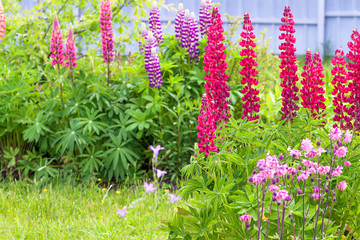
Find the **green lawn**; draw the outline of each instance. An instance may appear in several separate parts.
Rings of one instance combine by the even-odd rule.
[[[89,186],[66,184],[54,184],[43,186],[37,183],[22,181],[21,182],[0,184],[0,239],[166,239],[167,234],[158,230],[158,227],[174,213],[175,207],[181,205],[181,201],[171,204],[165,190],[157,190],[158,205],[155,211],[155,193],[145,194],[143,186],[119,189],[99,188],[95,183]],[[125,207],[126,205],[129,212],[123,219],[117,214],[117,209]]]

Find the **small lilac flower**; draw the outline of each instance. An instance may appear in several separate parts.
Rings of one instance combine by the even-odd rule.
[[[278,191],[279,189],[279,187],[273,184],[271,185],[270,185],[268,189],[270,189],[268,190],[274,193]]]
[[[177,201],[181,200],[181,197],[179,196],[177,196],[173,194],[168,194],[168,197],[169,195],[171,199],[170,200],[170,201],[172,204],[176,202]]]
[[[344,164],[345,167],[351,166],[351,163],[349,161],[345,161]]]
[[[351,141],[353,134],[351,134],[349,130],[345,130],[347,131],[345,132],[343,142],[345,143],[349,143]]]
[[[324,175],[328,174],[330,170],[330,166],[325,166],[319,165],[317,169],[318,173],[322,175]]]
[[[306,138],[308,139],[303,139],[301,145],[301,149],[307,152],[311,151],[313,149],[313,145],[310,139]]]
[[[274,177],[275,173],[274,171],[270,169],[267,169],[262,171],[258,174],[263,178],[266,179],[270,179]]]
[[[340,157],[338,158],[342,158],[345,157],[347,152],[347,148],[344,146],[343,146],[339,148],[334,152],[335,156]]]
[[[339,128],[337,127],[335,128],[331,131],[330,131],[329,135],[331,140],[334,141],[335,141],[341,138],[341,132]]]
[[[155,169],[157,173],[157,176],[159,179],[162,175],[166,175],[167,173],[168,172],[159,169]]]
[[[280,176],[284,176],[286,174],[288,166],[286,165],[287,164],[283,165],[279,167],[278,168],[276,171],[276,175]]]
[[[322,155],[320,154],[327,152],[324,148],[320,147],[317,149],[317,155],[320,156]]]
[[[344,191],[346,189],[347,185],[346,181],[343,181],[339,183],[337,187],[337,189],[342,190],[340,191]]]
[[[126,206],[122,209],[118,209],[117,215],[118,213],[121,217],[125,217],[125,216],[128,212],[126,208]]]
[[[259,175],[261,174],[256,174],[254,175],[253,176],[253,182],[256,184],[254,185],[258,185],[261,184],[263,180],[262,176]]]
[[[155,163],[157,163],[159,152],[161,150],[165,150],[165,148],[163,147],[160,146],[162,145],[158,145],[154,148],[151,144],[149,147],[153,152],[153,156],[155,156]]]
[[[299,159],[301,155],[301,151],[300,150],[292,149],[290,152],[290,156],[296,159]]]
[[[287,196],[289,196],[288,193],[289,192],[285,190],[282,190],[278,191],[276,198],[276,200],[281,201],[283,201],[287,199]]]
[[[157,188],[158,187],[153,187],[153,184],[152,183],[148,183],[144,182],[145,192],[148,193],[154,192]]]
[[[302,190],[299,189],[298,192],[299,195],[303,194]]]
[[[239,217],[240,221],[249,223],[251,220],[252,216],[247,214],[243,215]]]

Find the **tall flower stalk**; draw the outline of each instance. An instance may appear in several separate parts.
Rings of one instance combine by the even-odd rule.
[[[163,42],[163,38],[161,26],[159,10],[158,6],[156,1],[154,1],[151,8],[149,16],[149,27],[153,34],[156,41],[158,45]]]
[[[350,50],[346,55],[350,60],[347,64],[346,67],[348,71],[347,78],[349,82],[348,88],[349,88],[350,95],[348,99],[349,107],[346,112],[350,115],[353,120],[353,127],[354,131],[360,131],[360,35],[357,29],[354,29],[351,36],[352,42],[347,43]]]
[[[183,4],[181,3],[179,3],[178,8],[176,15],[174,26],[175,28],[175,37],[180,41],[181,41],[181,37],[182,29],[184,22],[185,10],[183,8]]]
[[[71,79],[73,83],[73,69],[76,68],[77,65],[76,60],[77,60],[75,43],[74,38],[72,25],[70,25],[70,27],[65,50],[65,55],[64,59],[66,60],[65,65],[65,67],[68,67],[71,75]]]
[[[6,22],[6,18],[3,6],[1,0],[0,1],[0,43],[2,40],[1,38],[4,38],[5,36]]]
[[[242,119],[247,118],[248,121],[256,120],[259,119],[259,115],[257,113],[259,112],[260,104],[258,103],[259,99],[258,95],[259,91],[254,86],[258,85],[258,80],[255,78],[258,72],[255,68],[257,65],[255,59],[257,56],[254,50],[256,43],[254,42],[255,36],[253,32],[254,28],[247,12],[244,16],[243,32],[240,35],[242,39],[239,44],[242,48],[240,55],[244,57],[239,64],[243,67],[240,73],[243,77],[240,83],[244,86],[240,93],[244,94],[243,99],[243,114]]]
[[[201,3],[199,11],[199,18],[200,32],[202,37],[203,37],[207,34],[209,26],[211,25],[211,15],[212,1],[210,0],[202,0]]]
[[[52,65],[57,67],[59,78],[60,76],[60,66],[65,64],[64,63],[63,46],[62,33],[61,31],[59,22],[56,13],[55,16],[53,20],[53,29],[51,39],[50,47],[51,55],[50,53],[50,58],[52,58]],[[63,106],[63,90],[61,81],[59,82],[60,92],[60,96],[62,104]]]
[[[280,44],[279,48],[281,51],[279,57],[281,60],[280,68],[281,70],[280,77],[282,80],[281,87],[283,88],[281,96],[283,97],[282,102],[283,107],[281,109],[283,112],[282,119],[292,122],[294,117],[298,114],[296,112],[299,108],[297,102],[299,98],[296,93],[300,90],[296,86],[296,82],[298,81],[298,77],[296,73],[298,67],[296,63],[296,57],[295,53],[296,49],[294,46],[296,39],[293,34],[296,32],[294,26],[293,14],[292,14],[289,6],[286,6],[283,14],[283,18],[281,18],[281,22],[284,23],[279,29],[282,33],[279,37],[280,40],[284,40],[284,42]]]
[[[102,55],[104,59],[104,63],[107,63],[107,84],[110,85],[110,62],[114,60],[114,53],[113,34],[113,30],[111,21],[112,17],[112,13],[110,0],[104,0],[101,2],[100,13],[100,25],[101,29],[102,47]]]
[[[187,55],[190,63],[198,60],[199,52],[198,44],[199,46],[198,26],[195,15],[193,12],[190,14],[188,9],[187,8],[184,12],[183,21],[182,19],[181,27],[176,27],[181,30],[180,31],[179,35],[180,43],[181,47],[185,49],[187,51]]]
[[[333,66],[331,73],[334,77],[331,83],[333,85],[333,89],[332,94],[334,97],[332,101],[334,106],[335,106],[334,111],[335,115],[333,119],[335,122],[339,122],[339,127],[343,130],[352,128],[351,119],[347,113],[348,109],[347,104],[347,97],[349,90],[347,86],[346,71],[344,67],[346,63],[344,56],[344,51],[340,48],[335,51],[335,56],[331,62]],[[335,123],[333,127],[338,126]]]

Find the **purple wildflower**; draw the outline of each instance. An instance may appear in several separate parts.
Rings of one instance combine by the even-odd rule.
[[[157,46],[156,41],[152,32],[149,32],[147,36],[147,38],[145,48],[145,54],[144,58],[145,64],[145,69],[149,71],[150,67],[151,49],[156,47]]]
[[[349,161],[345,161],[344,164],[345,167],[351,166],[351,163]]]
[[[158,157],[160,149],[161,150],[165,150],[165,148],[163,147],[160,146],[162,145],[158,145],[154,148],[151,144],[149,147],[153,152],[154,157],[155,155],[155,162],[156,164]]]
[[[239,217],[240,221],[245,222],[250,222],[252,217],[251,215],[246,214],[244,215],[243,215]]]
[[[148,72],[149,82],[149,86],[157,88],[162,86],[163,82],[162,81],[162,76],[160,66],[160,60],[156,48],[151,48],[151,52],[149,60],[149,67]]]
[[[353,134],[351,134],[349,130],[345,130],[347,131],[345,132],[343,142],[346,143],[350,143],[353,136]]]
[[[183,4],[181,3],[179,3],[178,8],[176,15],[175,22],[175,36],[176,38],[181,40],[182,26],[183,28],[184,18],[185,12],[183,8]]]
[[[179,196],[177,196],[173,194],[168,194],[168,197],[169,195],[171,199],[170,200],[171,203],[175,203],[177,201],[181,200],[181,197]]]
[[[190,58],[193,60],[197,59],[199,55],[199,51],[198,44],[199,46],[198,26],[195,15],[193,12],[190,14],[188,9],[186,9],[184,15],[182,27],[180,32],[179,37],[181,41],[181,47],[185,49],[188,53]]]
[[[162,34],[160,18],[159,9],[157,6],[157,5],[156,1],[154,1],[151,8],[149,16],[149,27],[150,29],[153,33],[156,40],[158,44],[162,42],[163,42],[163,38]]]
[[[51,50],[50,48],[51,53],[50,57],[54,60],[52,60],[52,65],[62,65],[64,64],[63,59],[64,58],[63,53],[63,45],[62,34],[57,16],[55,15],[53,22],[53,30],[51,38],[51,42],[50,44]]]
[[[121,217],[125,217],[125,216],[128,212],[126,208],[126,206],[122,209],[118,209],[117,215],[118,213]]]
[[[310,139],[306,138],[308,139],[303,139],[301,143],[301,149],[307,152],[311,151],[313,149],[313,145]]]
[[[145,192],[148,193],[154,192],[157,188],[158,187],[153,187],[153,184],[152,183],[148,183],[144,182]]]
[[[330,135],[330,140],[335,141],[341,138],[341,130],[337,127],[335,128],[331,131],[330,130],[329,137]]]
[[[211,0],[202,0],[201,3],[199,13],[200,31],[201,35],[203,36],[207,34],[208,28],[211,24]]]
[[[159,169],[155,169],[157,173],[157,176],[159,179],[162,175],[166,175],[167,173],[168,172]]]
[[[340,191],[344,191],[346,189],[347,185],[346,181],[343,181],[339,183],[337,187],[337,189],[342,190]]]

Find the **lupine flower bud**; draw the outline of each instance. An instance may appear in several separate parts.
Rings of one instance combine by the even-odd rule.
[[[314,182],[314,178],[309,179],[312,181],[310,182]]]
[[[111,24],[112,14],[111,5],[110,0],[104,0],[101,2],[101,6],[100,21],[101,34],[102,42],[102,55],[104,59],[105,64],[114,60],[114,52],[113,35],[112,22]]]
[[[53,22],[53,30],[51,38],[51,45],[50,43],[51,48],[51,50],[50,48],[51,53],[50,57],[54,60],[52,60],[52,65],[62,65],[64,64],[63,59],[64,59],[63,52],[63,45],[62,34],[57,16],[55,15]]]
[[[211,0],[202,0],[201,3],[199,13],[200,31],[201,35],[203,36],[207,34],[209,26],[211,26]]]
[[[179,3],[178,8],[176,15],[175,22],[174,27],[175,25],[175,37],[180,40],[181,40],[182,27],[183,27],[184,22],[184,18],[185,12],[183,8],[183,4],[181,3]]]
[[[296,93],[300,90],[296,86],[296,82],[298,81],[298,77],[296,73],[298,67],[296,63],[296,57],[295,53],[296,49],[293,44],[297,41],[293,35],[295,33],[293,15],[290,10],[290,6],[286,6],[284,12],[281,22],[285,23],[278,29],[283,32],[278,38],[285,41],[278,47],[282,51],[279,56],[281,60],[280,70],[281,69],[280,77],[282,80],[281,87],[283,88],[281,96],[283,97],[282,102],[283,107],[281,109],[283,113],[282,119],[293,121],[293,119],[297,114],[296,112],[299,108],[296,103],[299,99]]]
[[[281,204],[281,202],[277,202],[277,206],[280,206]]]
[[[76,63],[77,58],[76,53],[75,40],[74,42],[73,30],[72,25],[70,25],[69,34],[67,40],[65,51],[65,55],[64,59],[67,60],[65,64],[65,67],[69,67],[69,70],[72,71],[72,69],[76,68],[77,64]]]
[[[359,89],[360,83],[360,60],[358,54],[360,51],[360,35],[357,29],[354,29],[351,36],[352,42],[347,43],[350,50],[346,55],[350,60],[345,67],[348,69],[347,79],[349,82],[348,86],[350,94],[348,101],[350,106],[347,110],[348,115],[352,116],[353,122],[354,130],[359,132],[360,128],[360,87]]]
[[[157,43],[159,43],[158,44],[163,42],[163,38],[162,34],[160,18],[159,9],[157,6],[157,2],[155,1],[154,1],[151,8],[149,16],[149,27],[150,29],[153,33]]]
[[[275,196],[274,198],[273,196],[272,201],[275,202],[276,200]]]
[[[255,36],[253,32],[252,32],[254,28],[247,12],[244,15],[243,31],[240,35],[242,39],[239,44],[242,48],[240,54],[243,58],[240,62],[242,69],[239,74],[243,76],[241,83],[244,88],[240,91],[244,96],[242,97],[243,105],[242,103],[243,110],[243,114],[242,119],[246,118],[249,121],[256,120],[259,118],[258,111],[259,113],[260,104],[258,103],[260,99],[257,95],[259,94],[259,90],[254,87],[258,84],[258,80],[255,78],[258,72],[255,68],[257,65],[256,61],[254,60],[257,56],[253,48],[257,47],[255,41],[254,43]]]
[[[336,194],[336,192],[333,192],[334,197]]]
[[[0,1],[0,43],[2,40],[1,38],[5,37],[6,22],[6,18],[3,6],[1,0]]]

